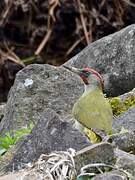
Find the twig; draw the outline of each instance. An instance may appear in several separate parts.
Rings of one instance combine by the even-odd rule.
[[[98,16],[107,23],[111,26],[113,26],[113,25],[106,17],[101,14],[98,15]]]
[[[16,54],[15,56],[15,53],[10,50],[11,51],[5,52],[0,49],[0,54],[1,58],[0,61],[6,61],[4,60],[8,59],[16,63],[17,64],[19,64],[23,66],[24,67],[26,66],[24,64]]]
[[[66,56],[68,56],[75,48],[79,43],[85,39],[85,37],[83,37],[81,38],[74,43],[68,50],[66,53]]]
[[[35,52],[35,55],[39,55],[42,50],[47,42],[48,42],[48,38],[49,39],[52,32],[52,29],[49,29],[47,33],[40,44]]]
[[[52,18],[55,23],[56,19],[54,15],[54,11],[57,6],[60,6],[60,4],[59,0],[53,0],[51,4],[51,7],[49,11],[49,14]]]
[[[23,66],[25,66],[23,62],[21,60],[13,51],[14,48],[12,48],[10,49],[7,44],[6,41],[4,44],[7,51],[7,54],[10,60],[11,57],[13,61],[14,59],[14,62],[18,63],[17,62]]]
[[[87,30],[84,18],[81,8],[81,5],[80,0],[77,0],[79,10],[81,22],[83,27],[84,34],[86,39],[87,44],[91,43],[90,42],[90,39],[89,39]]]
[[[52,32],[53,28],[52,29],[53,24],[51,27],[51,16],[49,15],[47,23],[47,28],[48,30],[45,36],[38,47],[35,52],[35,55],[38,56],[48,41]]]
[[[132,2],[128,0],[123,0],[124,2],[133,7],[135,7],[135,4]]]
[[[5,22],[6,24],[6,20],[9,15],[10,17],[11,12],[12,14],[13,8],[12,10],[13,4],[13,0],[8,0],[10,1],[7,1],[6,9],[5,9],[3,14],[1,15],[2,17],[0,20],[0,25],[4,25]]]
[[[100,11],[104,5],[106,1],[107,0],[102,0],[102,1],[99,6],[99,13]]]
[[[37,14],[41,12],[40,11],[36,5],[35,2],[32,1],[34,0],[30,0],[29,2],[32,6]]]
[[[66,53],[66,56],[68,56],[76,47],[79,43],[85,39],[85,36],[84,36],[78,40],[70,47]],[[89,37],[91,33],[88,33],[88,35]]]

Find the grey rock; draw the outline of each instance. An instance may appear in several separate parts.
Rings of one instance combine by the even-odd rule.
[[[120,132],[122,128],[129,130],[134,130],[135,128],[135,104],[134,106],[135,102],[135,90],[134,88],[133,90],[120,96],[119,95],[120,101],[120,106],[121,110],[123,106],[123,110],[125,107],[125,110],[128,109],[127,111],[116,117],[115,116],[115,120],[113,122],[113,127],[114,131],[119,132]],[[124,105],[128,102],[131,105],[132,104],[131,108],[129,105]],[[134,101],[134,104],[131,103],[133,103]]]
[[[61,118],[68,116],[71,112],[73,105],[75,102],[83,92],[83,83],[78,76],[71,73],[63,67],[58,68],[48,65],[39,65],[33,64],[35,65],[30,65],[25,68],[17,74],[14,84],[10,91],[8,99],[6,113],[0,124],[0,134],[4,134],[5,130],[13,130],[18,129],[29,124],[32,122],[36,123],[41,117],[42,112],[47,108],[53,109]]]
[[[59,118],[59,114],[58,116],[54,111],[50,109],[46,109],[42,115],[42,118],[38,121],[31,134],[17,146],[17,149],[12,158],[8,163],[9,164],[5,169],[5,171],[12,171],[13,167],[16,171],[16,169],[20,169],[26,165],[27,163],[32,162],[37,160],[41,154],[47,154],[53,151],[63,151],[68,149],[71,148],[75,149],[76,151],[80,149],[90,145],[90,143],[86,137],[76,129],[72,127],[72,126],[69,122],[63,121]]]
[[[112,96],[116,96],[124,93],[134,88],[135,80],[135,50],[134,52],[135,46],[135,25],[132,25],[125,28],[120,31],[108,36],[101,39],[97,41],[92,43],[83,50],[78,54],[72,58],[67,62],[64,64],[67,65],[72,66],[80,68],[89,66],[95,69],[101,73],[104,77],[106,90],[105,88],[106,93]]]
[[[128,152],[133,151],[131,152],[135,153],[135,120],[135,106],[134,106],[130,108],[126,111],[126,112],[115,118],[115,120],[113,122],[113,128],[115,133],[109,138],[109,142],[111,142],[114,146],[119,148],[120,149],[125,151]],[[121,102],[123,102],[129,98],[131,99],[131,98],[135,99],[135,89],[133,89],[133,90],[120,96]]]
[[[93,178],[91,179],[94,180],[127,180],[127,178],[121,175],[116,174],[109,172],[110,173],[105,173],[98,175],[97,175]]]
[[[134,131],[135,129],[135,106],[131,108],[127,111],[118,117],[113,121],[113,129],[118,132],[120,132],[123,127],[124,129]]]
[[[12,170],[13,166],[16,169],[22,168],[27,163],[35,160],[43,153],[48,153],[54,150],[65,150],[68,148],[74,148],[75,150],[79,150],[85,147],[91,145],[87,138],[79,131],[73,127],[70,116],[73,105],[82,93],[84,87],[83,83],[78,76],[74,75],[63,67],[58,68],[48,65],[38,65],[34,64],[36,65],[31,65],[25,68],[17,74],[16,79],[14,85],[11,89],[9,96],[5,115],[0,124],[0,134],[4,135],[6,131],[10,131],[23,128],[30,124],[32,121],[34,124],[34,128],[29,136],[25,137],[22,141],[17,143],[17,145],[6,154],[0,164],[0,168],[2,167],[8,171]],[[7,165],[9,165],[7,169]]]
[[[125,132],[112,135],[108,141],[114,146],[112,147],[116,147],[122,150],[127,152],[131,152],[135,154],[135,132],[131,131],[127,132]]]
[[[95,144],[85,148],[77,152],[76,156],[74,157],[75,161],[76,167],[77,172],[79,172],[81,168],[81,167],[85,166],[89,164],[98,163],[102,163],[110,165],[113,165],[115,163],[114,152],[112,147],[111,144],[103,142],[101,143]]]
[[[74,153],[73,150],[69,149],[69,151],[53,151],[52,153],[46,154],[42,154],[39,159],[35,162],[34,163],[30,163],[28,167],[20,171],[16,172],[8,173],[8,175],[0,177],[0,180],[41,180],[52,180],[51,176],[52,178],[53,176],[53,180],[62,180],[66,179],[75,180],[76,174],[74,163],[72,157]],[[66,165],[66,169],[65,167]]]
[[[129,179],[133,179],[134,180],[135,174],[135,155],[127,153],[121,150],[117,149],[115,151],[115,156],[117,157],[116,166],[120,169],[126,170],[124,171],[128,173],[127,174],[129,178]]]
[[[122,101],[124,101],[129,98],[133,98],[134,97],[135,99],[135,88],[130,91],[120,96],[119,96]]]

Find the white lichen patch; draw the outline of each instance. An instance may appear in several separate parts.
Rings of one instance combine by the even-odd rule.
[[[129,32],[130,35],[133,36],[135,32],[134,31],[132,28]]]
[[[53,128],[50,134],[52,135],[58,130],[56,128]]]
[[[28,78],[27,78],[24,83],[24,86],[27,87],[32,85],[33,84],[33,80]]]
[[[94,52],[94,55],[95,57],[99,55],[100,53],[100,52],[97,48]]]
[[[51,79],[56,80],[60,77],[58,75],[56,76]]]
[[[119,73],[115,72],[114,71],[113,75],[118,76],[119,76]]]

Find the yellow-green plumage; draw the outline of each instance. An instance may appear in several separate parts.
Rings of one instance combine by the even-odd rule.
[[[74,105],[73,110],[73,115],[75,118],[77,120],[83,125],[89,129],[94,128],[105,131],[107,134],[111,134],[112,132],[112,127],[113,115],[111,107],[107,100],[106,100],[104,96],[101,88],[97,87],[93,88],[91,88],[84,92],[84,93]]]
[[[90,131],[89,132],[90,136],[89,137],[94,140],[91,141],[96,142],[97,142],[97,140],[100,135],[101,135],[101,140],[103,133],[98,136],[97,131],[99,129],[98,133],[102,131],[104,131],[106,135],[111,134],[112,134],[112,129],[113,115],[111,107],[109,103],[105,97],[104,98],[103,91],[104,83],[103,79],[99,73],[93,69],[89,67],[81,69],[76,69],[78,68],[64,66],[64,67],[77,74],[81,77],[84,82],[85,88],[85,90],[83,94],[77,101],[74,105],[73,110],[73,114],[74,118],[78,121],[85,127],[89,129],[89,130],[94,129],[94,132]],[[96,129],[96,134],[94,134],[94,133]],[[97,133],[97,137],[96,136]]]

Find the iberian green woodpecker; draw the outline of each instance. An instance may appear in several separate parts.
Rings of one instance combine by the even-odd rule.
[[[106,133],[107,135],[112,134],[112,129],[113,115],[111,107],[107,100],[104,96],[103,91],[104,84],[103,79],[99,73],[91,68],[87,67],[89,68],[77,69],[78,68],[63,66],[73,72],[78,74],[82,79],[84,81],[85,87],[84,93],[82,95],[73,106],[73,115],[76,120],[80,122],[83,126],[88,128],[89,129],[95,129],[100,130]]]

